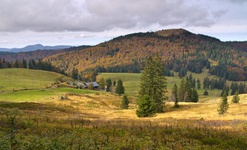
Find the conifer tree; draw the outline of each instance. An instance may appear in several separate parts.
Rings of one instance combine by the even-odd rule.
[[[155,116],[157,110],[156,109],[156,105],[152,99],[147,95],[143,95],[145,96],[142,96],[138,102],[138,109],[136,111],[137,116],[140,117],[150,117]]]
[[[106,82],[106,90],[108,93],[111,89],[112,83],[111,79],[107,79]]]
[[[182,80],[181,80],[179,89],[178,94],[178,100],[180,101],[184,101],[185,97],[186,90],[185,87],[185,81],[183,77]]]
[[[201,89],[201,84],[200,79],[197,79],[197,89]]]
[[[191,87],[192,89],[191,82],[189,81],[190,80],[186,78],[185,84],[184,89],[185,87],[184,91],[185,89],[185,96],[184,97],[186,102],[191,102],[192,101],[191,98],[192,94],[192,90]]]
[[[155,58],[151,57],[148,57],[145,67],[141,75],[141,84],[140,86],[139,97],[141,101],[144,95],[148,95],[150,100],[153,100],[155,105],[156,111],[157,112],[163,112],[163,103],[166,98],[165,94],[167,83],[166,78],[162,76],[163,74],[163,65],[160,55],[159,57],[157,53]]]
[[[222,97],[225,92],[226,96],[230,95],[229,94],[229,86],[225,86],[222,91],[221,94]]]
[[[206,89],[203,94],[203,95],[208,96],[208,91]]]
[[[115,93],[119,95],[124,94],[124,88],[122,80],[121,79],[117,81],[116,91],[117,92]]]
[[[178,88],[176,84],[175,83],[172,90],[172,94],[174,97],[174,107],[178,108],[179,107],[178,102]]]
[[[233,95],[232,102],[235,103],[239,103],[240,97],[239,98],[239,93],[240,92],[236,91],[234,97]]]
[[[128,107],[129,101],[126,95],[124,95],[122,100],[121,103],[121,107],[120,105],[121,109],[128,109],[129,105]]]
[[[226,94],[225,91],[222,97],[222,99],[218,105],[218,112],[219,114],[223,114],[227,112],[229,106],[228,101],[228,99]]]
[[[199,98],[199,96],[197,90],[193,88],[192,90],[191,101],[194,102],[198,102]]]
[[[72,74],[72,78],[76,80],[78,79],[78,70],[74,68],[73,67]]]

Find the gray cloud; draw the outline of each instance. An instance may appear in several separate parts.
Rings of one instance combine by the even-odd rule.
[[[245,0],[221,0],[222,2],[226,2],[226,1],[236,4],[240,4],[247,3],[247,1]]]
[[[222,14],[220,14],[214,11],[210,11],[204,7],[202,7],[198,4],[191,4],[183,0],[131,0],[69,0],[32,0],[34,1],[26,0],[0,0],[0,31],[10,32],[23,31],[27,30],[41,32],[68,31],[101,31],[110,30],[116,28],[121,28],[125,29],[130,28],[136,28],[146,26],[146,27],[151,26],[154,24],[158,24],[162,26],[172,25],[191,26],[212,26]]]

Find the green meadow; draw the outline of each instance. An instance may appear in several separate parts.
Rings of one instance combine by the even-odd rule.
[[[125,94],[129,96],[137,97],[140,86],[140,80],[141,74],[139,73],[102,73],[96,77],[98,78],[111,79],[112,81],[116,81],[120,79],[122,80],[125,88]],[[199,102],[215,102],[214,100],[220,98],[221,90],[208,90],[209,95],[208,96],[204,96],[203,94],[205,90],[202,88],[198,90],[199,98]],[[166,77],[167,81],[167,91],[166,96],[170,97],[171,91],[175,83],[178,87],[179,87],[181,80],[178,76],[176,72],[174,77]],[[201,87],[203,87],[203,82],[204,78],[208,77],[211,78],[217,78],[214,76],[212,76],[208,74],[208,70],[206,69],[204,69],[203,73],[199,74],[191,73],[193,77],[193,78],[200,79],[201,83]],[[187,73],[190,74],[190,73],[191,72]],[[227,83],[230,84],[230,82]]]
[[[46,71],[36,70],[32,70],[16,68],[13,68],[9,69],[0,69],[0,91],[12,90],[27,89],[35,89],[46,88],[44,87],[49,86],[54,82],[55,82],[57,78],[58,78],[63,75],[61,75],[56,73]],[[64,76],[64,78],[68,78],[66,77]]]
[[[71,88],[67,87],[53,88],[52,84],[53,85],[58,82],[58,79],[62,79],[65,81],[73,81],[73,79],[57,73],[45,71],[37,70],[33,70],[14,68],[10,68],[12,69],[0,69],[0,101],[24,102],[34,102],[52,101],[54,98],[62,96],[69,93],[81,94],[86,93],[96,93],[99,91],[93,91],[85,89],[81,90],[82,89]]]

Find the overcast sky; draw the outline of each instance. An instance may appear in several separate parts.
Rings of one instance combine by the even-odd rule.
[[[111,39],[118,36],[136,32],[143,32],[154,31],[173,28],[183,28],[194,33],[198,33],[216,37],[223,41],[247,41],[247,0],[0,0],[0,47],[3,48],[23,47],[27,45],[39,43],[45,45],[94,45]]]

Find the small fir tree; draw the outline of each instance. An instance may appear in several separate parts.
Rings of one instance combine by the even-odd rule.
[[[178,90],[178,100],[181,102],[185,100],[185,95],[186,91],[185,86],[185,80],[183,77],[180,83],[180,86]]]
[[[179,107],[178,102],[178,88],[176,84],[174,84],[172,91],[172,93],[174,97],[174,107],[177,108]]]
[[[222,97],[225,92],[226,96],[230,95],[229,94],[229,89],[230,91],[229,86],[225,86],[222,91],[221,94]]]
[[[121,107],[120,105],[121,109],[128,109],[129,105],[128,107],[129,101],[126,95],[124,95],[122,100],[121,103]]]
[[[140,100],[138,102],[138,109],[136,111],[137,116],[140,117],[150,117],[155,116],[156,112],[156,105],[152,99],[149,99],[151,98],[147,95],[143,95],[145,96],[142,96]]]
[[[228,99],[226,93],[224,93],[222,97],[222,99],[219,104],[218,107],[218,112],[219,114],[223,114],[227,112],[229,106],[228,101]]]
[[[107,79],[106,82],[106,91],[109,92],[111,91],[112,82],[111,79]]]
[[[184,87],[185,89],[185,95],[184,96],[185,102],[190,102],[193,100],[191,99],[192,93],[192,87],[190,82],[188,78],[186,78]]]
[[[118,80],[117,83],[116,90],[116,94],[120,95],[123,94],[124,94],[124,88],[122,80]]]
[[[240,97],[239,98],[239,93],[240,92],[236,91],[234,97],[233,95],[232,102],[235,103],[239,103]]]
[[[192,89],[191,101],[194,102],[198,102],[199,98],[199,97],[198,93],[196,89]]]
[[[201,89],[201,84],[200,79],[197,79],[197,89]]]
[[[208,96],[208,91],[206,89],[203,94],[203,95]]]

